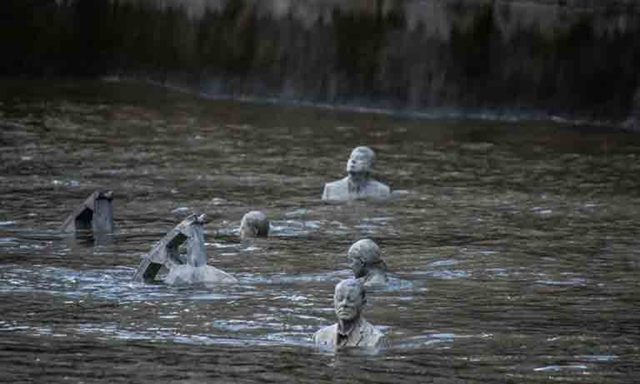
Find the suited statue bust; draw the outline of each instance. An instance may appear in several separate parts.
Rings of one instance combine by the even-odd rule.
[[[388,346],[388,342],[386,336],[378,330],[362,316],[363,309],[366,303],[366,293],[365,288],[361,281],[354,279],[349,279],[342,281],[336,285],[334,296],[334,307],[338,320],[336,324],[322,328],[313,335],[314,343],[319,346],[336,349],[347,347],[379,348]]]
[[[373,165],[375,157],[374,151],[368,147],[361,146],[354,148],[347,163],[346,168],[348,176],[335,182],[325,183],[322,200],[335,200],[342,201],[366,198],[382,199],[390,196],[390,188],[386,185],[372,178],[373,170]]]

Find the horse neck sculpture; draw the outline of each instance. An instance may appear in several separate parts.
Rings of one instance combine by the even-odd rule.
[[[170,231],[154,246],[150,252],[144,255],[142,260],[133,279],[135,282],[146,281],[154,281],[162,267],[171,268],[181,265],[187,265],[193,267],[201,267],[207,265],[207,259],[204,238],[204,232],[203,225],[206,219],[206,214],[198,215],[192,214],[181,222]],[[187,242],[187,255],[185,260],[179,255],[179,247],[185,242]]]
[[[98,190],[94,192],[70,214],[60,227],[60,231],[64,233],[74,233],[78,231],[87,231],[91,230],[95,233],[109,233],[113,232],[114,226],[112,201],[114,192]]]

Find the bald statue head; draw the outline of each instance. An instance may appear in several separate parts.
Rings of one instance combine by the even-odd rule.
[[[243,240],[248,238],[259,237],[267,237],[269,233],[270,225],[269,221],[264,213],[260,211],[251,211],[244,215],[241,221],[240,228],[240,236]]]
[[[362,278],[375,271],[386,272],[386,265],[382,259],[380,249],[376,243],[369,239],[362,239],[353,244],[349,249],[347,254],[349,265],[353,271],[356,278]]]
[[[353,321],[359,318],[367,301],[365,288],[361,281],[356,279],[348,279],[342,281],[336,285],[334,295],[334,310],[339,320],[349,322]]]
[[[375,157],[374,151],[368,147],[365,146],[355,147],[351,153],[349,160],[347,161],[346,170],[349,174],[369,174],[373,173],[373,165]]]

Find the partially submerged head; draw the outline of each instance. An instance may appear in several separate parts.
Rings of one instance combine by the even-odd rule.
[[[361,281],[357,279],[348,279],[342,281],[336,285],[334,295],[334,309],[337,316],[340,321],[352,321],[359,318],[366,303],[366,293],[365,288]]]
[[[269,233],[270,225],[269,221],[264,213],[260,211],[251,211],[244,215],[241,222],[240,227],[240,235],[242,239],[254,237],[267,237]]]
[[[356,278],[360,278],[365,276],[373,270],[377,269],[379,270],[386,271],[386,265],[381,256],[381,251],[377,244],[372,239],[362,239],[353,244],[349,249],[347,254],[349,265],[353,271]]]
[[[354,149],[351,153],[349,160],[347,161],[346,170],[349,174],[371,174],[373,171],[373,165],[375,157],[374,151],[370,148],[365,146],[359,146]]]

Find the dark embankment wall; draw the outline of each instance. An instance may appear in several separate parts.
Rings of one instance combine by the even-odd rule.
[[[640,5],[628,0],[536,0],[532,1],[480,0],[198,0],[163,0],[3,0],[0,27],[3,54],[0,76],[93,76],[116,75],[139,76],[216,94],[250,95],[427,112],[451,108],[464,111],[491,110],[495,112],[557,114],[565,117],[620,122],[640,114]]]

